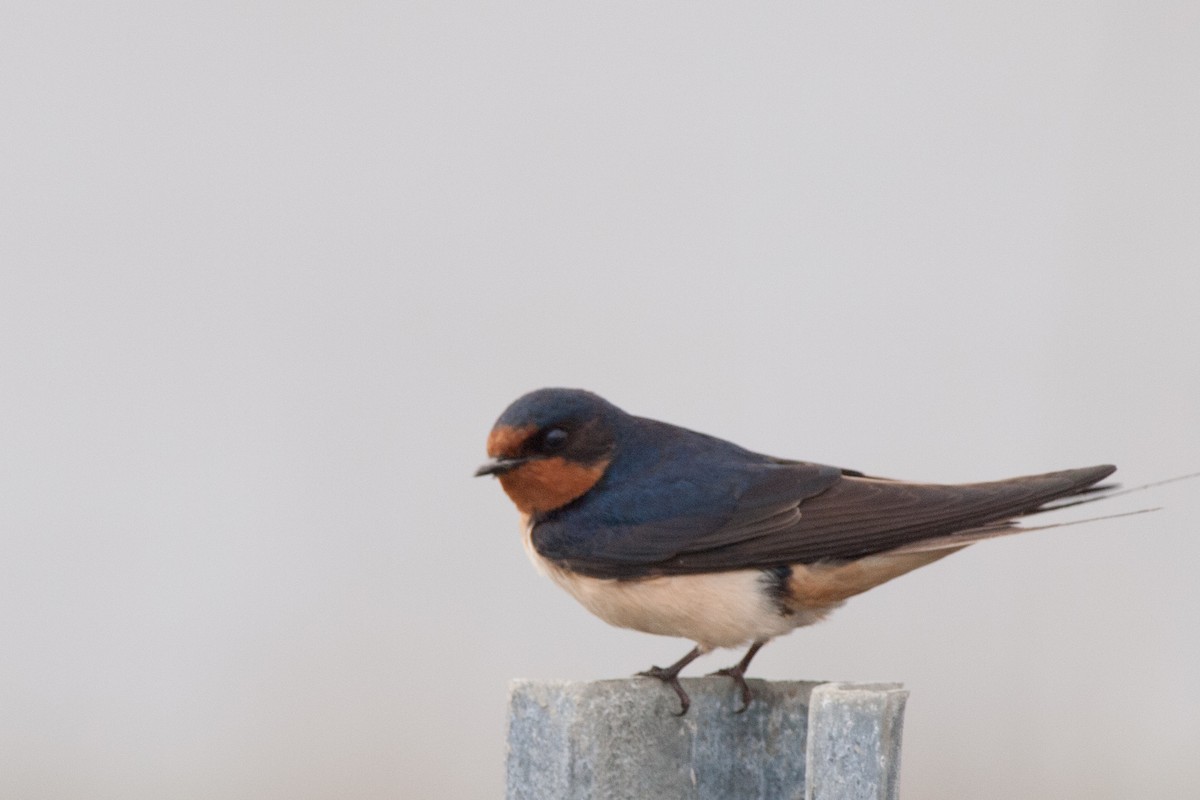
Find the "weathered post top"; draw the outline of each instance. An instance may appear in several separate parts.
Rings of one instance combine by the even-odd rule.
[[[863,684],[750,681],[755,699],[745,713],[737,714],[740,697],[726,677],[683,679],[693,704],[685,717],[677,717],[678,698],[655,681],[638,678],[595,682],[552,682],[514,681],[510,687],[507,775],[508,800],[611,800],[651,798],[658,800],[896,800],[903,715],[907,692],[898,684]]]

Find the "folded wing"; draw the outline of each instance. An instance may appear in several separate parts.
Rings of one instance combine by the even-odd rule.
[[[846,561],[985,526],[1004,525],[1017,518],[1042,511],[1050,501],[1083,493],[1115,470],[1111,464],[990,482],[954,485],[925,484],[869,478],[818,465],[791,462],[777,464],[754,483],[732,495],[725,513],[634,523],[596,522],[592,530],[563,537],[553,524],[534,528],[533,543],[543,556],[571,570],[594,577],[619,578],[688,574],[803,563]]]

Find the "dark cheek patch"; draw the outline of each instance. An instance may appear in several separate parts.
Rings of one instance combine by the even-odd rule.
[[[490,458],[505,457],[513,457],[518,455],[526,440],[535,432],[536,426],[521,426],[523,427],[499,426],[495,427],[489,435],[487,442],[487,453]]]
[[[608,460],[587,465],[570,462],[560,457],[534,460],[499,476],[502,487],[521,512],[526,514],[543,513],[559,508],[583,495],[597,483],[608,465]]]

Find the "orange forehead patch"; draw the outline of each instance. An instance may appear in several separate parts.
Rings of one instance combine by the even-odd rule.
[[[583,495],[599,481],[609,463],[606,459],[586,466],[559,457],[534,460],[498,476],[503,489],[521,512],[527,514],[547,512],[561,507]]]
[[[489,435],[487,442],[487,455],[492,458],[516,456],[525,442],[536,430],[536,426],[529,425],[520,427],[496,426]]]

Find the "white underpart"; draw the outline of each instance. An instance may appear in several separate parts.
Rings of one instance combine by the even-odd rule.
[[[753,569],[685,576],[663,576],[630,580],[603,579],[584,576],[564,570],[539,555],[531,541],[532,527],[523,519],[523,541],[527,554],[537,570],[550,578],[574,597],[592,613],[612,625],[655,634],[682,637],[696,642],[704,651],[722,647],[734,647],[780,635],[796,627],[817,621],[825,614],[800,612],[784,615],[767,590],[761,570]]]

